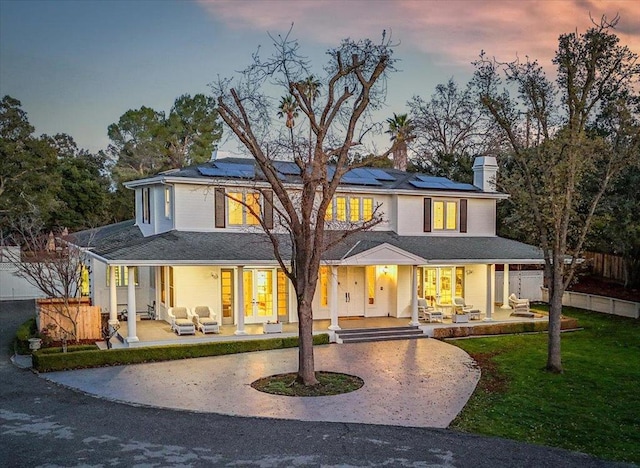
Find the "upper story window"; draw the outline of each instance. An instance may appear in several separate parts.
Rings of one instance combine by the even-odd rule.
[[[325,215],[325,221],[359,222],[371,220],[373,215],[373,198],[368,197],[346,196],[336,196],[328,206]]]
[[[271,191],[267,190],[262,192],[233,190],[228,192],[223,188],[217,188],[215,191],[215,227],[219,228],[223,228],[227,226],[254,226],[260,224],[258,216],[262,216],[265,224],[268,228],[273,228],[273,195]]]
[[[150,191],[150,187],[142,187],[142,222],[145,224],[151,224],[151,210]]]
[[[165,218],[170,219],[171,219],[172,213],[172,187],[166,186],[165,185],[164,192],[164,214]]]
[[[467,232],[467,199],[455,200],[433,200],[430,198],[424,198],[424,232],[441,231],[457,231],[463,233]]]

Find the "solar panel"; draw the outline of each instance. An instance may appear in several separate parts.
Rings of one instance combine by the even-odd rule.
[[[283,161],[284,162],[274,162],[274,166],[279,173],[286,175],[300,175],[301,172],[299,168],[296,163]]]
[[[372,176],[378,180],[383,181],[394,181],[397,179],[383,170],[374,168],[366,168],[366,169]]]
[[[417,188],[427,189],[431,189],[469,191],[474,191],[478,190],[476,187],[470,184],[456,183],[444,178],[436,178],[439,179],[445,179],[447,182],[432,181],[428,181],[418,180],[410,181],[410,184]]]
[[[433,176],[425,175],[416,175],[416,178],[421,181],[426,182],[440,183],[451,182],[450,180],[444,177]]]
[[[379,169],[369,168],[355,168],[348,171],[346,175],[353,177],[358,177],[366,179],[375,179],[381,181],[393,181],[396,179],[394,177]]]
[[[198,167],[198,170],[202,175],[212,177],[219,177],[242,178],[250,179],[255,177],[254,165],[242,164],[221,163],[215,162],[212,167],[202,166]]]
[[[355,185],[381,186],[382,184],[381,182],[373,178],[355,177],[350,177],[346,175],[341,178],[341,183]]]

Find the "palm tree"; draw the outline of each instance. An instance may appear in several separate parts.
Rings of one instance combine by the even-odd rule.
[[[395,148],[393,152],[394,156],[394,168],[399,170],[406,171],[408,158],[407,155],[407,143],[415,137],[413,133],[413,122],[408,118],[408,114],[399,114],[394,113],[392,118],[388,118],[386,121],[389,126],[388,130],[385,132],[391,135],[390,139],[394,144]]]
[[[282,97],[280,102],[279,107],[278,117],[282,117],[286,116],[286,127],[290,129],[290,130],[294,127],[295,123],[294,119],[298,117],[298,105],[295,99],[291,94],[286,96]]]

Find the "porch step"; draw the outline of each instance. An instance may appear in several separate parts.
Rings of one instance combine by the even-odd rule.
[[[336,331],[336,339],[337,343],[347,343],[396,340],[413,339],[428,338],[418,327],[412,326],[404,327],[371,328],[363,329],[345,329]]]

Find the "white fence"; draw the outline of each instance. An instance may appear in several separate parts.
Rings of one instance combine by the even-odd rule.
[[[5,262],[0,262],[0,300],[17,300],[41,298],[47,297],[39,289],[31,284],[26,280],[14,274],[17,270],[16,266],[11,263]]]
[[[520,298],[526,298],[532,301],[543,301],[541,289],[543,285],[543,280],[544,272],[541,270],[526,270],[522,271],[514,270],[509,270],[509,294],[513,293]],[[501,302],[503,297],[503,283],[504,271],[495,271],[495,302]]]
[[[569,291],[565,291],[562,302],[564,306],[569,306],[608,314],[634,318],[640,318],[640,303],[613,298],[583,293]],[[548,302],[548,289],[543,288],[542,293],[544,301]]]

